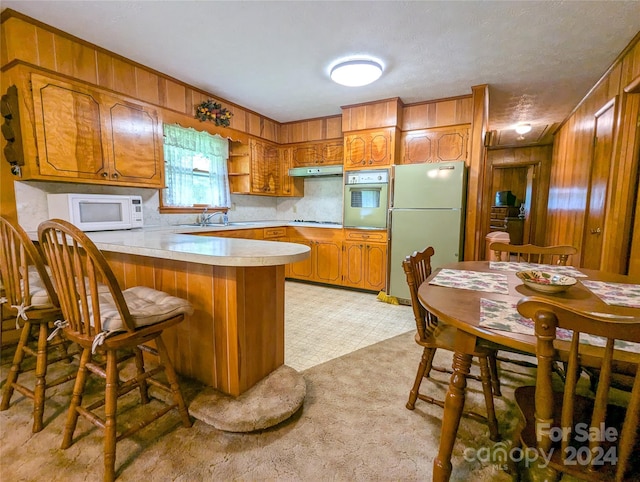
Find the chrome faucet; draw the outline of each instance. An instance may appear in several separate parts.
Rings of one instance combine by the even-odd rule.
[[[211,223],[212,218],[217,215],[222,214],[222,221],[223,225],[228,226],[229,222],[227,213],[222,211],[218,211],[211,213],[207,214],[208,208],[205,207],[200,217],[199,222],[200,226],[205,226]]]

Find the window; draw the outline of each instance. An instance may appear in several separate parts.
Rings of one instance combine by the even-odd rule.
[[[164,133],[165,182],[167,186],[162,193],[162,201],[163,207],[175,207],[182,208],[206,205],[211,207],[226,208],[230,207],[230,195],[227,166],[228,152],[229,148],[227,139],[191,128],[184,128],[178,125],[172,125],[164,124]]]

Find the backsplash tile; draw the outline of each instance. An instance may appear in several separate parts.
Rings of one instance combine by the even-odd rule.
[[[305,196],[301,198],[278,198],[263,196],[231,195],[232,208],[229,212],[229,221],[293,220],[298,219],[319,221],[342,222],[343,177],[305,178]],[[138,195],[142,196],[144,222],[145,226],[171,225],[194,222],[197,214],[159,214],[159,191],[154,189],[63,183],[24,181],[14,181],[19,224],[27,231],[35,231],[40,223],[48,218],[47,193],[80,193]]]

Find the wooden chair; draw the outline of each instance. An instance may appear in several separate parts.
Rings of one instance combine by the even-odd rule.
[[[498,242],[490,243],[490,250],[494,252],[496,260],[503,261],[524,262],[536,264],[547,264],[565,266],[569,265],[570,257],[578,252],[574,246],[566,245],[550,246],[546,247],[528,244],[526,245],[513,245],[506,243]],[[497,356],[498,361],[511,363],[522,366],[531,367],[535,367],[536,363],[531,363],[525,360],[515,359],[501,356]],[[562,370],[559,365],[554,365],[559,374],[562,375]]]
[[[503,261],[526,262],[538,264],[552,264],[566,266],[571,256],[577,253],[577,249],[574,246],[564,245],[543,247],[529,244],[525,245],[514,245],[498,242],[490,243],[490,250],[494,252],[497,260]]]
[[[423,307],[418,298],[418,288],[432,273],[430,261],[435,252],[432,247],[428,247],[422,251],[415,252],[403,260],[403,265],[411,297],[411,302],[417,327],[417,332],[415,338],[416,343],[424,348],[415,379],[406,407],[412,411],[415,407],[416,398],[443,407],[445,402],[419,392],[423,378],[428,377],[432,369],[452,373],[447,370],[433,366],[433,360],[437,349],[445,349],[453,352],[456,329],[443,323],[439,323],[437,318]],[[479,379],[482,383],[487,415],[483,416],[474,412],[465,412],[469,417],[486,422],[489,428],[491,440],[497,441],[500,437],[498,430],[494,406],[493,393],[500,394],[500,389],[495,370],[494,351],[477,347],[473,355],[478,358],[481,374],[479,378],[472,375],[468,378]]]
[[[53,380],[46,380],[47,366],[63,360],[70,360],[78,352],[72,353],[67,352],[66,342],[59,335],[48,341],[53,322],[61,318],[58,299],[39,251],[19,225],[0,215],[0,274],[3,289],[2,298],[3,312],[12,316],[17,329],[22,325],[12,364],[3,388],[0,410],[8,410],[15,390],[33,400],[33,419],[32,432],[42,431],[46,390],[73,379],[76,373],[67,373]],[[34,369],[35,383],[27,385],[24,375]],[[35,368],[24,370],[31,356],[35,361]]]
[[[59,294],[60,306],[65,317],[64,334],[82,348],[82,353],[65,426],[62,447],[67,449],[72,443],[78,415],[82,415],[104,431],[104,479],[110,481],[115,479],[116,442],[134,433],[176,408],[185,427],[191,427],[191,421],[179,386],[177,377],[161,336],[163,330],[179,323],[193,310],[187,301],[150,288],[134,287],[122,291],[104,256],[87,236],[68,222],[54,219],[41,223],[38,229],[40,244],[51,268],[53,280]],[[146,420],[135,420],[131,427],[117,434],[117,398],[135,389],[139,388],[142,404],[148,403],[148,383],[171,394],[173,403],[153,413]],[[86,406],[81,406],[88,374],[94,374],[106,379],[105,398]],[[120,381],[120,362],[135,357],[136,375],[127,381]],[[160,357],[160,365],[146,371],[142,350]],[[93,359],[96,352],[106,359],[106,368]],[[155,377],[164,370],[168,383]],[[104,419],[95,410],[104,405]],[[100,281],[107,287],[107,292],[101,292]],[[121,351],[129,351],[129,356],[121,356]],[[146,344],[155,341],[155,349]]]
[[[516,434],[515,442],[548,454],[553,450],[549,465],[553,470],[571,474],[582,480],[640,480],[640,443],[637,432],[640,420],[640,373],[638,369],[640,354],[613,349],[615,341],[640,343],[640,317],[609,318],[565,308],[559,301],[533,297],[521,299],[517,309],[522,315],[535,321],[538,367],[535,386],[520,387],[515,390],[515,398],[525,421]],[[557,329],[573,330],[571,342],[566,342],[568,353],[564,352],[562,361],[567,361],[567,373],[562,392],[552,390],[553,363],[561,358],[555,348]],[[628,404],[621,406],[619,399],[615,405],[610,403],[610,381],[614,369],[619,373],[626,373],[634,378],[633,388],[628,397]],[[582,364],[600,367],[597,392],[593,398],[579,394],[577,386],[588,385],[586,378],[580,376],[580,368]],[[585,334],[600,336],[606,341],[606,347],[600,348],[579,343],[579,338]],[[564,429],[567,437],[560,436]]]

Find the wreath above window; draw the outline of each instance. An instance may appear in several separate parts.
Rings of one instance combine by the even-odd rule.
[[[216,124],[214,125],[228,127],[230,124],[230,120],[233,114],[227,109],[222,107],[221,104],[209,99],[196,106],[195,118],[201,121],[211,121]]]

